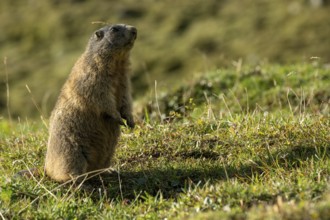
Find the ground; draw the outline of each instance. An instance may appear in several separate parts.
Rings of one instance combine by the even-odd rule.
[[[204,73],[185,83],[181,87],[170,90],[151,91],[149,96],[142,100],[135,100],[142,110],[136,113],[138,121],[134,131],[123,127],[123,132],[110,174],[85,186],[55,183],[42,174],[47,138],[47,119],[23,119],[11,121],[3,116],[0,120],[0,215],[2,219],[60,218],[73,219],[217,219],[324,219],[330,216],[330,195],[329,184],[330,166],[329,70],[320,64],[312,62],[308,64],[300,64],[288,66],[271,65],[220,69]],[[30,178],[16,176],[17,171],[37,166],[41,174]]]

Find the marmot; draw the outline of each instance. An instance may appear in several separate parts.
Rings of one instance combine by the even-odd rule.
[[[68,78],[63,87],[50,117],[49,136],[45,164],[45,170],[47,175],[58,182],[62,182],[73,179],[88,172],[110,167],[110,162],[115,150],[120,134],[120,125],[124,124],[122,118],[126,120],[126,124],[133,129],[135,125],[132,114],[132,100],[130,92],[130,82],[128,70],[129,62],[129,53],[132,48],[137,35],[137,29],[132,26],[121,24],[116,24],[103,27],[95,32],[91,37],[85,51],[75,64]]]

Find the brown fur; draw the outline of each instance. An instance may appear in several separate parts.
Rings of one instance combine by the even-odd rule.
[[[66,181],[88,172],[100,169],[108,168],[116,147],[120,133],[120,125],[123,124],[122,118],[126,119],[127,125],[133,128],[134,124],[132,113],[132,103],[130,91],[130,81],[128,72],[129,58],[129,53],[133,45],[136,38],[136,28],[126,25],[111,25],[100,29],[91,37],[85,51],[75,64],[70,75],[62,89],[50,119],[49,136],[45,165],[46,174],[55,180],[61,182]]]

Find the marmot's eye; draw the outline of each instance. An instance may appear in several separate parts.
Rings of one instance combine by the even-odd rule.
[[[104,32],[101,30],[97,31],[96,30],[95,35],[96,35],[98,39],[102,39],[104,35]]]
[[[119,28],[117,27],[112,27],[111,30],[113,32],[118,32],[119,30]]]

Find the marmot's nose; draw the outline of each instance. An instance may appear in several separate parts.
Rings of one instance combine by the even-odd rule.
[[[133,26],[128,26],[128,28],[135,39],[137,36],[137,29]]]

